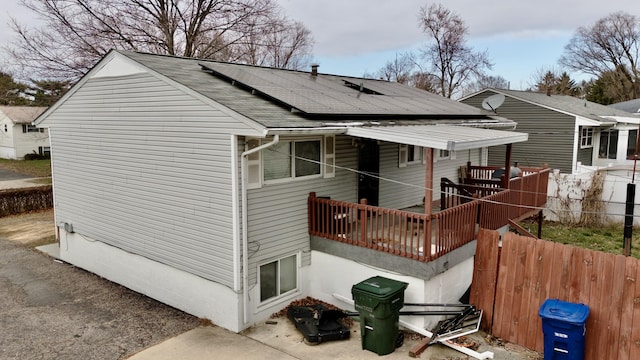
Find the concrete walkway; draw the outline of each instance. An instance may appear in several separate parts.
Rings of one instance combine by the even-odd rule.
[[[234,359],[267,360],[273,359],[356,360],[381,359],[376,353],[362,349],[358,322],[351,329],[351,336],[349,340],[333,341],[308,346],[303,340],[303,336],[287,318],[278,318],[268,323],[261,322],[240,334],[236,334],[216,326],[202,326],[146,349],[132,356],[129,360],[166,360],[179,359],[184,360],[217,359]],[[478,352],[492,351],[494,360],[541,359],[539,354],[513,345],[506,347],[488,345],[484,339],[485,333],[476,333],[467,337],[479,345]],[[425,359],[467,359],[466,355],[439,344],[428,347],[419,357]],[[385,359],[396,360],[409,358],[409,350],[419,341],[415,339],[406,339],[404,344],[392,353],[384,356]]]
[[[0,190],[11,189],[25,188],[32,187],[36,187],[40,186],[47,185],[44,181],[49,178],[30,178],[26,177],[28,178],[5,180],[0,180]]]
[[[147,349],[129,358],[129,360],[161,360],[178,359],[185,360],[218,359],[281,360],[297,359],[277,349],[270,347],[250,338],[230,332],[219,327],[210,326],[206,327],[199,327]]]

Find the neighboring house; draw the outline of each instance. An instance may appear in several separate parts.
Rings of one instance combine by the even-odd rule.
[[[527,139],[527,135],[513,131],[515,122],[489,116],[474,108],[421,90],[385,81],[320,74],[315,69],[303,72],[131,52],[111,51],[35,123],[51,130],[54,200],[61,259],[236,332],[279,310],[295,299],[310,296],[340,304],[339,296],[350,297],[351,285],[377,274],[410,282],[406,298],[413,302],[456,301],[470,285],[477,227],[502,228],[511,219],[538,212],[546,200],[547,170],[525,169],[526,177],[481,181],[504,188],[474,186],[474,177],[489,177],[495,169],[484,167],[489,146],[507,147]],[[533,208],[503,206],[518,201]],[[445,211],[432,212],[434,202]],[[492,202],[480,202],[485,195],[493,198]],[[470,185],[455,184],[460,177]]]
[[[613,108],[631,113],[635,115],[640,115],[640,99],[632,99],[634,100],[630,100],[613,104],[609,105],[608,106]]]
[[[49,155],[50,151],[49,143],[48,130],[43,128],[37,128],[31,123],[47,108],[43,107],[15,106],[0,106],[0,158],[11,159],[23,159],[26,154],[35,153],[41,155]]]
[[[635,142],[640,117],[621,110],[569,96],[510,90],[486,89],[461,99],[460,102],[482,108],[482,102],[493,95],[500,94],[504,96],[504,101],[495,111],[495,115],[506,117],[518,123],[518,131],[529,133],[528,142],[513,145],[513,158],[526,166],[538,166],[545,164],[564,173],[575,173],[578,163],[590,166],[609,166],[615,164],[633,164],[627,157],[635,152]],[[490,149],[489,164],[497,164],[504,157],[503,149]]]

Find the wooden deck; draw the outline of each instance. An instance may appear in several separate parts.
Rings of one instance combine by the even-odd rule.
[[[455,205],[428,215],[424,214],[424,207],[416,206],[405,209],[390,209],[368,205],[364,202],[357,204],[316,197],[315,193],[311,193],[308,199],[309,233],[312,235],[393,254],[425,262],[431,261],[476,239],[478,228],[497,229],[508,224],[510,220],[537,213],[546,203],[548,175],[549,169],[543,169],[511,180],[509,189],[494,188],[489,192],[479,192],[488,195],[467,198]]]

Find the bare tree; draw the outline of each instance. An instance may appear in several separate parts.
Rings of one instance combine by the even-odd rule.
[[[591,27],[582,27],[578,28],[572,39],[565,47],[564,53],[559,62],[571,69],[579,71],[599,77],[608,72],[613,72],[622,76],[621,80],[632,84],[630,98],[637,98],[640,94],[640,70],[639,66],[640,54],[640,18],[624,12],[616,12],[599,20]]]
[[[509,89],[509,83],[504,77],[500,76],[480,75],[477,80],[463,87],[462,92],[462,96],[465,96],[487,88],[500,89]]]
[[[417,65],[415,55],[410,52],[404,52],[406,53],[397,54],[394,60],[388,61],[383,68],[378,71],[379,78],[389,81],[397,82],[403,84],[407,84],[416,70]]]
[[[44,23],[41,28],[30,28],[13,19],[11,24],[18,35],[18,42],[8,49],[13,58],[33,74],[50,79],[78,78],[112,48],[227,61],[239,61],[288,67],[296,65],[298,60],[309,56],[313,42],[309,31],[301,24],[291,22],[281,15],[275,0],[21,0],[22,4],[37,14]],[[258,49],[261,56],[253,57],[247,54],[250,43]],[[278,41],[267,41],[267,34]],[[281,55],[288,59],[284,62]]]
[[[419,12],[419,23],[423,31],[430,39],[423,51],[423,56],[431,65],[431,74],[437,78],[437,92],[446,97],[450,98],[466,83],[483,74],[486,69],[491,69],[493,65],[489,60],[486,52],[475,52],[465,44],[468,30],[463,21],[457,14],[447,9],[440,4],[433,4],[428,7],[422,7]]]
[[[237,57],[231,57],[230,61],[281,68],[294,69],[308,68],[311,60],[310,56],[313,46],[313,40],[309,29],[305,27],[302,23],[290,21],[282,17],[271,22],[266,26],[256,26],[254,30],[249,32],[249,36],[237,44]]]

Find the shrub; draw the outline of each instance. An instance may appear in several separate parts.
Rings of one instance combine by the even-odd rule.
[[[45,160],[50,159],[50,156],[48,155],[41,155],[37,153],[33,152],[34,153],[28,153],[24,155],[24,160]]]

